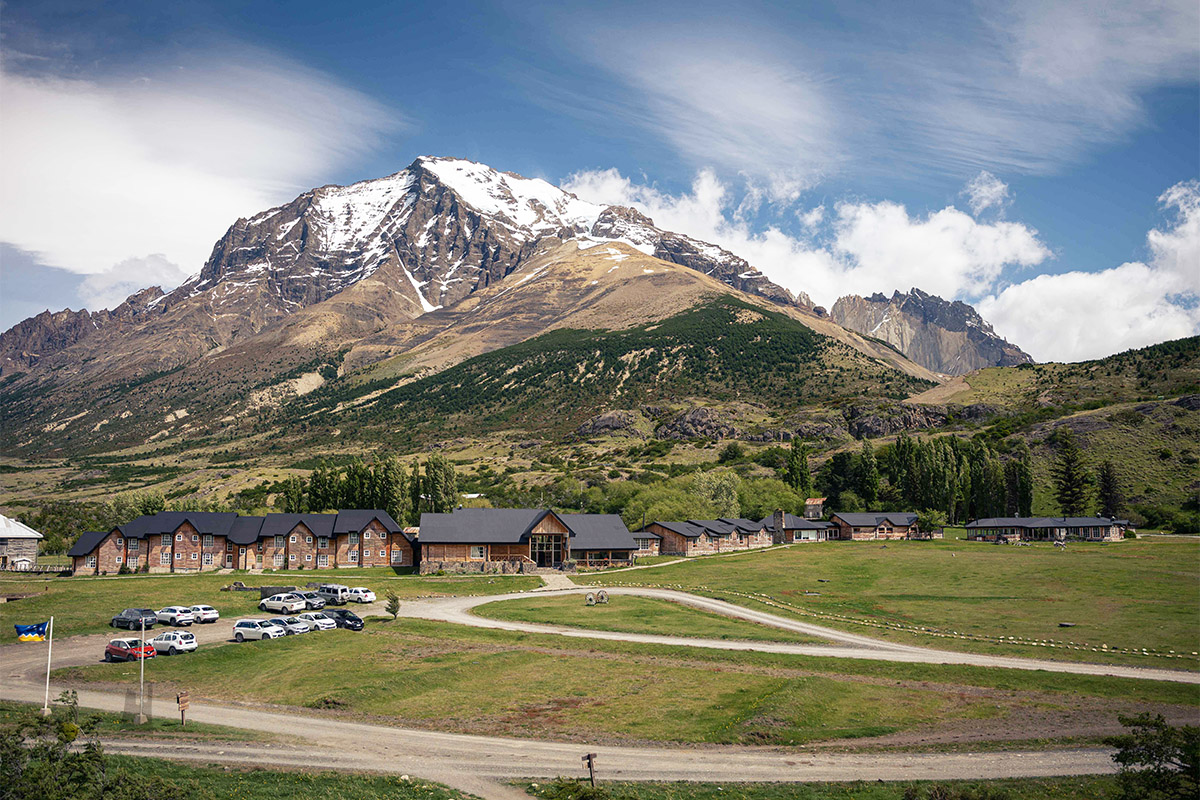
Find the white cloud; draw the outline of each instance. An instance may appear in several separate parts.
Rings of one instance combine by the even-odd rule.
[[[173,279],[178,274],[198,271],[219,235],[236,219],[282,202],[375,145],[381,136],[399,124],[393,114],[369,98],[299,64],[244,47],[235,53],[209,52],[182,63],[134,76],[108,76],[85,79],[6,72],[0,76],[0,143],[0,240],[35,254],[41,263],[79,273],[103,275],[92,284],[93,298],[110,298],[120,285],[144,286],[149,275],[141,272],[151,265],[154,279]]]
[[[1076,361],[1102,357],[1116,352],[1200,333],[1200,208],[1200,182],[1192,180],[1172,186],[1159,198],[1161,206],[1176,213],[1170,228],[1150,230],[1147,237],[1151,255],[1150,264],[1134,262],[1094,273],[1080,272],[1041,276],[1010,286],[978,303],[978,308],[1000,334],[1007,335],[1038,360]]]
[[[966,197],[973,214],[977,216],[989,208],[995,208],[1001,211],[1010,202],[1011,198],[1007,184],[988,171],[983,170],[977,176],[967,183],[961,194]]]
[[[796,237],[774,226],[759,232],[730,212],[730,193],[711,170],[700,171],[689,193],[674,196],[633,182],[611,169],[574,174],[563,187],[587,199],[610,204],[632,205],[652,217],[659,226],[718,244],[745,258],[777,282],[794,291],[804,291],[819,304],[828,306],[840,296],[918,287],[947,298],[976,296],[989,290],[1007,266],[1025,267],[1041,263],[1051,254],[1032,229],[1015,222],[982,223],[951,206],[923,217],[912,217],[904,206],[891,202],[837,204],[832,215],[812,218],[817,227],[808,229],[810,236]]]
[[[161,254],[153,254],[143,258],[130,258],[116,264],[104,271],[86,275],[79,285],[78,293],[86,308],[94,310],[107,308],[112,310],[131,295],[143,289],[156,285],[168,288],[180,284],[187,278],[189,271],[169,261]]]

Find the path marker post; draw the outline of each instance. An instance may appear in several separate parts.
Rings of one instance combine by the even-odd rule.
[[[186,728],[186,719],[185,712],[190,706],[190,699],[188,691],[185,690],[177,694],[177,702],[181,717],[181,727]]]
[[[596,753],[589,753],[581,757],[583,762],[587,767],[589,771],[589,778],[591,786],[594,788],[596,784],[595,779],[595,762],[597,755]]]

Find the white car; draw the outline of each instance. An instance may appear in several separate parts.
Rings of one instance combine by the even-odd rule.
[[[267,639],[280,638],[286,635],[285,630],[267,620],[255,619],[243,619],[236,622],[233,630],[235,641],[242,642],[248,639]]]
[[[376,596],[374,592],[364,587],[353,587],[349,589],[349,599],[363,604],[375,602]]]
[[[311,627],[308,622],[293,616],[294,617],[282,617],[270,618],[269,622],[285,630],[286,635],[295,635],[307,633],[311,631]]]
[[[194,617],[193,613],[189,607],[181,606],[169,606],[158,611],[156,615],[159,623],[164,624],[170,624],[176,626],[190,626],[194,621]]]
[[[305,599],[294,593],[280,593],[267,598],[261,601],[257,607],[262,611],[270,611],[289,614],[306,610],[307,604]]]
[[[308,612],[297,615],[297,618],[309,624],[312,629],[324,631],[336,629],[336,622],[320,612]]]
[[[197,623],[213,623],[220,619],[220,613],[210,605],[195,605],[190,607],[194,618]]]
[[[153,638],[150,643],[155,649],[156,654],[162,654],[175,655],[179,653],[195,651],[198,645],[195,635],[189,632],[175,631],[166,631]]]

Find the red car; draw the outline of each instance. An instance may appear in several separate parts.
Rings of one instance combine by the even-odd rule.
[[[152,658],[156,656],[156,650],[152,645],[136,638],[114,639],[105,647],[104,658],[105,662],[122,661],[132,661],[147,658]]]

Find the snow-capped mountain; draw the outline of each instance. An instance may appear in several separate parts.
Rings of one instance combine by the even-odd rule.
[[[744,260],[721,248],[655,227],[650,219],[631,209],[591,204],[542,180],[525,178],[470,161],[422,156],[398,174],[345,186],[329,186],[311,190],[285,205],[236,222],[217,243],[203,270],[164,299],[167,307],[202,294],[209,296],[215,311],[228,313],[249,301],[270,316],[280,316],[324,300],[358,282],[377,275],[407,300],[401,307],[410,318],[452,304],[511,273],[547,239],[579,240],[581,247],[612,240],[624,241],[645,253],[697,269],[739,289],[759,294],[781,303],[811,305],[774,284]]]

